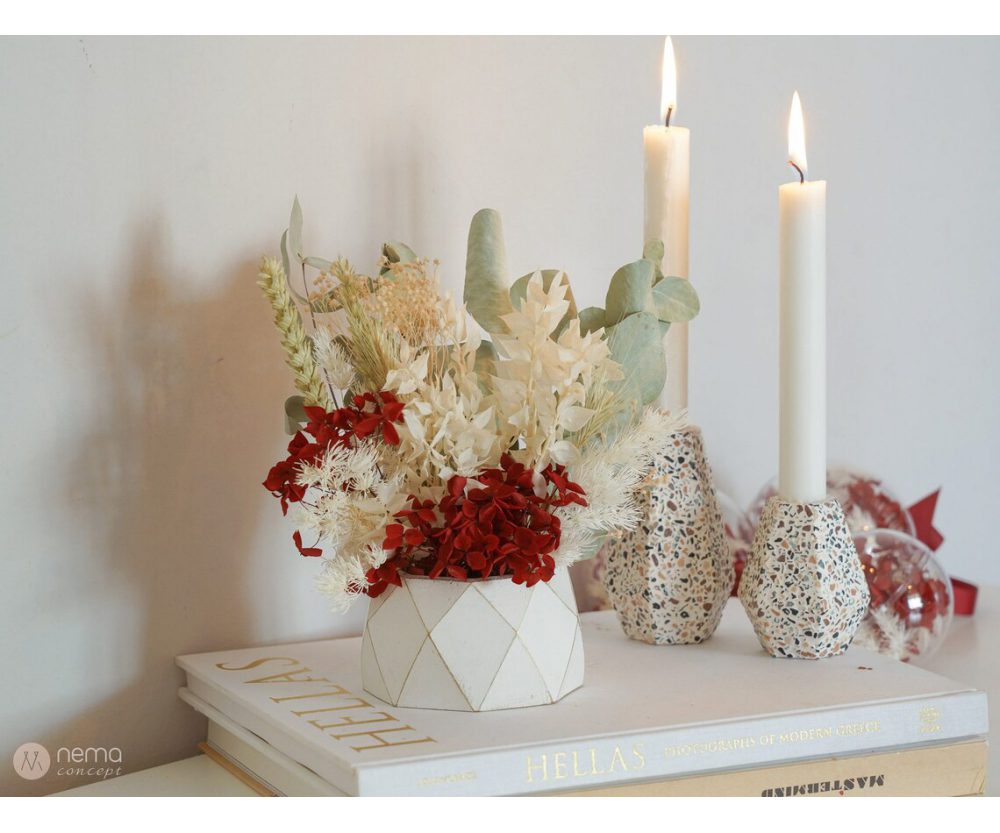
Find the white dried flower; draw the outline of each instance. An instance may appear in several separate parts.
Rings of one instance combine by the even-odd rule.
[[[337,389],[343,391],[349,389],[355,380],[355,372],[346,352],[328,328],[319,328],[313,335],[313,348],[316,361],[332,385]]]
[[[568,466],[569,478],[583,488],[586,494],[587,506],[571,505],[560,510],[563,541],[556,556],[557,564],[565,565],[594,554],[607,533],[616,530],[634,528],[641,518],[641,497],[639,492],[657,447],[665,443],[668,436],[683,427],[684,419],[649,407],[638,422],[624,429],[607,445],[593,444],[582,453],[579,460]]]
[[[322,572],[316,577],[315,582],[319,591],[330,598],[332,608],[341,613],[346,612],[356,599],[367,588],[366,570],[359,559],[355,557],[325,559]]]

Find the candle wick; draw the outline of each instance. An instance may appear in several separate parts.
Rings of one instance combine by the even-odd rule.
[[[674,108],[671,105],[667,110],[665,116],[665,122],[664,126],[668,128],[670,127],[670,123],[672,114]]]
[[[793,161],[789,160],[789,164],[796,170],[799,175],[800,179],[800,184],[804,184],[804,173],[802,169]]]

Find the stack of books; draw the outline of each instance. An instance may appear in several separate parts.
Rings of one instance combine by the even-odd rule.
[[[740,606],[732,601],[714,638],[699,646],[656,647],[627,639],[612,611],[582,615],[587,668],[584,687],[557,704],[487,713],[468,713],[392,707],[363,691],[359,672],[360,637],[183,656],[177,659],[188,679],[179,696],[209,719],[208,738],[202,750],[264,794],[309,795],[636,795],[755,796],[976,795],[984,791],[987,762],[987,705],[985,693],[912,666],[856,648],[836,658],[816,662],[770,658],[761,649]]]

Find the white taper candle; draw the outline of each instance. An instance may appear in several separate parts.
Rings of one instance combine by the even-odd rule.
[[[676,107],[676,71],[672,42],[668,36],[664,45],[661,107],[664,123],[645,127],[643,133],[645,167],[644,184],[644,243],[654,240],[661,240],[665,248],[662,269],[664,275],[688,278],[689,208],[690,184],[690,130],[668,124]],[[667,363],[667,379],[657,403],[660,408],[675,412],[688,407],[688,340],[687,323],[672,323],[663,340]]]
[[[796,92],[789,125],[789,161],[799,171],[801,181],[785,184],[779,188],[780,265],[780,300],[779,493],[786,500],[805,503],[824,500],[826,492],[826,182],[805,182],[806,161],[801,106]]]

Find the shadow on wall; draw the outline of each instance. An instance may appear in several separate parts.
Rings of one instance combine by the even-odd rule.
[[[286,381],[276,374],[272,340],[261,338],[269,317],[255,284],[256,263],[239,263],[224,280],[212,279],[199,297],[171,271],[163,224],[152,220],[138,229],[130,265],[112,298],[89,295],[75,299],[83,343],[73,345],[81,367],[94,369],[93,388],[102,392],[101,419],[83,427],[64,459],[73,461],[60,503],[72,508],[68,519],[79,531],[81,564],[76,566],[91,592],[80,589],[73,599],[46,601],[45,614],[64,619],[58,625],[77,633],[88,654],[75,659],[72,668],[52,669],[50,685],[87,690],[86,676],[99,687],[118,679],[121,690],[100,702],[81,701],[80,712],[37,739],[54,754],[59,746],[121,747],[126,773],[195,753],[206,727],[203,720],[175,697],[183,678],[172,659],[180,653],[233,647],[255,633],[247,561],[264,493],[259,485],[275,441],[277,420],[262,419],[286,393]],[[97,779],[49,775],[37,781],[21,781],[8,768],[10,792],[52,792]]]

